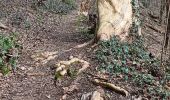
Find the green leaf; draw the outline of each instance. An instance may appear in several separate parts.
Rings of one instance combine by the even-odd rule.
[[[3,49],[6,51],[12,48],[12,44],[10,40],[7,38],[5,38],[3,42]]]
[[[3,65],[3,60],[0,56],[0,65]]]
[[[16,66],[16,58],[12,57],[9,62],[10,62],[11,65],[15,70]]]
[[[3,66],[1,69],[3,75],[7,75],[10,71],[8,67],[7,66]]]

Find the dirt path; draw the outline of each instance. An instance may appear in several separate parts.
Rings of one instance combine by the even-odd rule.
[[[82,74],[76,77],[77,78],[65,77],[62,81],[54,83],[54,79],[55,65],[58,61],[63,60],[67,60],[70,55],[83,59],[91,63],[90,68],[86,71],[93,73],[95,70],[94,63],[90,55],[92,53],[87,53],[87,50],[83,48],[81,49],[77,49],[67,52],[62,53],[63,50],[67,50],[81,43],[83,43],[88,40],[80,33],[76,29],[77,9],[72,11],[66,15],[60,15],[52,13],[46,12],[41,13],[37,11],[30,9],[31,3],[26,0],[17,0],[8,2],[1,1],[1,5],[3,5],[3,14],[2,19],[5,24],[10,27],[16,30],[20,34],[19,41],[23,47],[22,53],[19,60],[16,73],[12,73],[7,76],[0,76],[0,100],[60,100],[63,95],[67,94],[66,100],[80,100],[82,94],[94,91],[98,87],[93,85],[88,79],[86,75]],[[44,64],[38,64],[30,56],[35,55],[41,52],[53,52],[57,51],[59,52],[55,58]],[[76,84],[76,90],[66,93],[64,89]],[[112,94],[114,98],[119,98],[120,96],[116,94]]]
[[[68,79],[54,85],[54,67],[58,60],[66,60],[71,55],[78,56],[80,57],[82,53],[79,53],[83,50],[74,51],[76,50],[70,51],[72,52],[63,53],[57,56],[57,57],[46,64],[42,65],[36,65],[31,57],[33,55],[38,51],[44,52],[47,51],[52,52],[57,51],[62,52],[62,50],[66,50],[71,48],[80,43],[84,42],[83,38],[81,38],[81,34],[76,31],[76,10],[72,11],[70,14],[61,16],[59,15],[46,12],[42,14],[38,13],[34,11],[30,13],[25,12],[28,10],[23,6],[26,1],[20,0],[21,1],[16,0],[16,1],[7,2],[3,2],[7,7],[12,6],[17,11],[9,11],[11,16],[6,20],[10,27],[15,27],[20,34],[21,35],[20,40],[23,46],[22,54],[19,60],[18,69],[15,74],[11,74],[10,76],[5,76],[0,78],[0,99],[3,100],[58,100],[64,95],[63,88],[69,86],[74,79]],[[83,82],[78,85],[85,88],[78,89],[78,91],[71,93],[71,97],[68,96],[68,100],[76,100],[76,98],[80,97],[84,89],[89,91],[91,90],[89,85],[85,82],[84,84]],[[30,23],[30,27],[27,31],[24,26],[26,18]],[[16,15],[20,17],[19,25],[17,24],[15,19]],[[86,79],[82,77],[81,81]],[[18,2],[20,4],[16,6]],[[29,4],[25,5],[29,7]],[[37,16],[37,15],[39,15],[39,20]],[[21,4],[19,2],[24,2]],[[12,10],[11,8],[7,10]]]

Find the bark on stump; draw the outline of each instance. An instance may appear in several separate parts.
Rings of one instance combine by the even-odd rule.
[[[98,26],[96,36],[97,36],[97,40],[101,40],[104,41],[108,40],[112,37],[115,36],[119,36],[121,40],[126,40],[126,36],[128,36],[129,29],[132,23],[132,9],[131,0],[97,0],[98,14],[99,19],[98,20]]]

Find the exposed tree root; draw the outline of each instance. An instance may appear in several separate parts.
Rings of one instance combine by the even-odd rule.
[[[97,79],[96,79],[93,81],[92,82],[103,87],[109,88],[110,89],[125,96],[128,96],[129,93],[127,93],[129,92],[124,89],[113,84],[105,82],[102,82]]]
[[[70,65],[76,62],[82,63],[83,64],[81,69],[78,70],[77,75],[81,73],[83,71],[89,67],[89,62],[83,60],[78,58],[75,58],[71,56],[70,59],[71,60],[65,61],[61,61],[56,64],[57,67],[56,72],[56,77],[57,79],[62,76],[63,76],[67,73],[67,69],[68,70]]]
[[[73,48],[80,48],[85,47],[91,45],[93,45],[95,43],[95,39],[93,39],[89,41],[79,45],[78,45]]]
[[[43,65],[47,63],[49,61],[55,59],[58,55],[57,56],[58,52],[59,51],[51,52],[45,51],[47,52],[39,52],[34,55],[31,56],[31,57],[36,63],[38,65],[42,64]]]

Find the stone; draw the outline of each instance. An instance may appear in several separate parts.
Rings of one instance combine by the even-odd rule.
[[[96,91],[94,91],[91,97],[91,100],[104,100],[101,96],[100,92]]]

